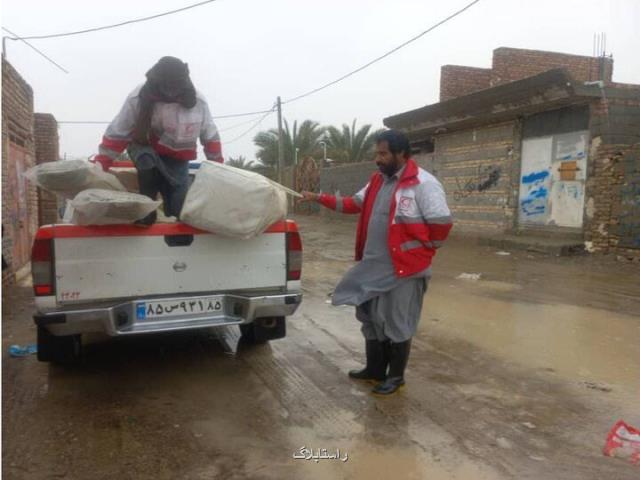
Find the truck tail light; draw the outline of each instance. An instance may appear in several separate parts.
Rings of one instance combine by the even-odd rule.
[[[298,232],[286,232],[287,252],[287,280],[300,280],[302,267],[302,245],[301,238]]]
[[[32,273],[34,293],[37,296],[46,296],[55,294],[54,283],[53,252],[53,239],[35,239],[32,250]]]

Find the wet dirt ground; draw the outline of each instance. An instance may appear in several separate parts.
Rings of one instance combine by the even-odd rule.
[[[2,386],[2,471],[4,479],[430,479],[637,479],[640,471],[622,459],[604,457],[601,452],[607,432],[618,418],[640,427],[640,267],[597,257],[560,258],[515,251],[500,256],[495,249],[453,238],[438,254],[406,375],[407,387],[391,399],[370,396],[370,385],[349,381],[345,372],[363,362],[363,342],[351,308],[330,306],[328,294],[351,264],[355,224],[315,217],[299,217],[305,250],[303,277],[305,299],[297,314],[288,320],[288,337],[257,348],[243,345],[236,328],[113,340],[89,337],[81,365],[64,368],[37,362],[36,357],[10,358],[8,346],[35,342],[30,288],[24,284],[3,291]],[[328,457],[340,450],[340,458],[295,459],[303,447],[327,450]],[[480,280],[456,278],[463,273],[481,273]]]

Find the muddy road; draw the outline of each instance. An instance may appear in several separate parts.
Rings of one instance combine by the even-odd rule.
[[[328,294],[351,263],[355,224],[300,216],[305,252],[303,274],[305,299],[297,314],[288,321],[288,337],[257,348],[243,345],[236,328],[113,340],[85,338],[85,357],[79,366],[63,368],[37,362],[36,357],[9,358],[8,345],[34,343],[33,307],[28,280],[3,292],[2,471],[4,479],[430,479],[637,479],[640,471],[621,459],[603,457],[601,451],[607,432],[618,418],[640,426],[640,266],[591,257],[558,258],[516,251],[500,256],[495,249],[453,239],[439,252],[406,376],[407,388],[392,398],[371,397],[369,385],[350,381],[345,372],[363,362],[363,342],[351,308],[330,306]],[[340,448],[341,458],[294,459],[303,447],[335,454]],[[480,280],[456,278],[463,273],[481,273]]]

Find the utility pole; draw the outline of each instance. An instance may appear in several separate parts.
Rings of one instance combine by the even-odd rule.
[[[278,130],[278,182],[283,185],[284,175],[284,150],[283,141],[282,118],[281,99],[279,95],[277,98]]]
[[[319,142],[322,146],[323,148],[323,161],[322,166],[325,167],[326,167],[327,157],[327,145],[325,140],[323,140]]]

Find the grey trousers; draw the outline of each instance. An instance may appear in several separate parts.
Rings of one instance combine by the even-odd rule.
[[[149,197],[155,200],[159,192],[163,200],[165,215],[179,217],[189,186],[189,168],[188,161],[177,160],[169,157],[159,155],[152,147],[135,144],[131,144],[128,149],[128,153],[138,172],[138,178],[141,194]]]
[[[394,343],[405,342],[415,335],[420,318],[424,296],[427,290],[429,278],[415,278],[403,281],[393,289],[378,296],[356,307],[356,318],[362,323],[361,330],[365,339],[383,341],[390,340]]]

